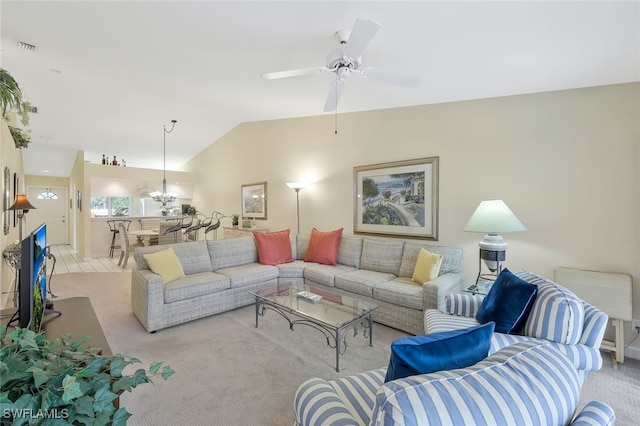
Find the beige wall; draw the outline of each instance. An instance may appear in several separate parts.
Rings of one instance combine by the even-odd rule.
[[[529,230],[503,235],[509,245],[506,266],[512,269],[526,269],[552,278],[555,266],[566,266],[632,274],[634,279],[634,317],[640,317],[640,92],[640,83],[601,87],[338,115],[338,135],[334,134],[334,115],[240,124],[197,156],[186,166],[200,175],[201,183],[194,188],[194,203],[203,211],[218,210],[228,214],[240,211],[240,184],[268,181],[268,226],[270,230],[296,229],[296,194],[284,184],[289,181],[307,180],[315,182],[300,192],[301,232],[307,233],[314,226],[323,231],[343,226],[348,234],[353,232],[353,166],[434,156],[440,156],[439,244],[462,246],[466,252],[464,265],[467,281],[474,279],[478,269],[477,244],[483,235],[461,231],[481,200],[503,198]],[[627,323],[626,337],[628,342],[633,336]]]
[[[0,118],[0,181],[2,185],[0,188],[4,188],[4,168],[8,167],[10,171],[10,190],[11,192],[10,203],[13,204],[13,174],[17,173],[23,182],[23,173],[22,150],[15,148],[14,142],[6,122]],[[2,206],[2,217],[0,221],[0,248],[3,252],[10,245],[19,240],[19,227],[13,227],[13,211],[4,212],[4,196],[0,202],[0,206]],[[14,272],[6,263],[3,258],[0,262],[0,289],[2,293],[0,297],[0,307],[5,308],[13,305],[13,297],[8,293],[12,288],[14,277]],[[8,235],[4,235],[3,228],[5,214],[11,215],[10,231]],[[24,184],[20,185],[24,188]]]

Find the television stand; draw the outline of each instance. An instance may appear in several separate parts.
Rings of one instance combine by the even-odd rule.
[[[42,325],[47,322],[62,315],[62,312],[54,309],[45,308],[43,314]],[[50,314],[58,314],[54,317],[51,317],[47,318],[47,314],[48,316]]]
[[[67,334],[73,334],[74,337],[87,336],[89,339],[87,343],[88,347],[101,349],[101,355],[113,355],[103,331],[90,301],[89,297],[71,297],[73,298],[61,299],[56,300],[56,307],[66,314],[43,319],[42,328],[48,340],[53,340],[61,337]],[[3,325],[7,323],[7,319],[17,309],[9,308],[1,311]],[[47,310],[46,315],[51,311]],[[52,321],[55,317],[56,321]]]

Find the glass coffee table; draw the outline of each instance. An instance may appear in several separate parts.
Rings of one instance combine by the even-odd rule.
[[[268,309],[275,311],[288,321],[290,329],[293,331],[295,325],[305,325],[313,327],[323,333],[326,337],[328,346],[335,349],[336,357],[336,371],[339,372],[339,359],[346,351],[347,346],[346,339],[349,329],[356,336],[362,326],[364,338],[369,338],[369,345],[372,346],[373,323],[372,318],[374,310],[379,306],[355,298],[345,296],[323,289],[307,285],[286,283],[277,285],[277,289],[264,290],[256,292],[249,292],[255,297],[256,327],[260,316],[264,316]]]

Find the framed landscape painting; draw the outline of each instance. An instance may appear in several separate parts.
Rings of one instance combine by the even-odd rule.
[[[377,234],[388,236],[408,237],[438,240],[438,175],[439,157],[426,158],[354,167],[354,234]]]
[[[241,185],[242,211],[242,218],[263,219],[267,219],[267,182],[260,182],[262,183],[246,184]]]

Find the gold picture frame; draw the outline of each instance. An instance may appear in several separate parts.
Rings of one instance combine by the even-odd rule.
[[[417,159],[354,167],[354,233],[427,239],[438,241],[438,188],[439,156]]]

